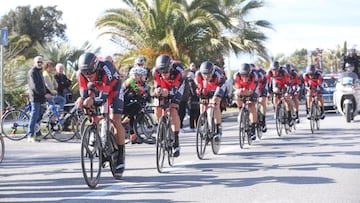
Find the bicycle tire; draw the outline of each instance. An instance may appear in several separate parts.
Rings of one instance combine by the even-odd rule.
[[[214,119],[211,119],[211,129],[210,134],[211,132],[211,139],[212,137],[211,142],[212,150],[213,154],[217,155],[219,152],[221,145],[221,136],[220,134],[219,141],[215,141],[216,124],[215,123]],[[209,115],[213,115],[210,117],[214,118],[214,111],[211,107]]]
[[[315,121],[316,117],[316,103],[314,102],[313,101],[310,109],[310,125],[311,133],[314,133],[316,125]]]
[[[18,141],[24,139],[27,135],[28,126],[29,120],[29,115],[24,111],[19,109],[15,109],[7,112],[6,112],[2,118],[1,123],[1,130],[4,135],[11,140]]]
[[[166,131],[166,144],[167,142],[166,146],[167,146],[166,148],[168,156],[168,162],[169,166],[173,166],[174,164],[173,147],[173,133],[171,129],[171,122],[168,118],[168,121]]]
[[[320,113],[321,115],[320,110],[320,108],[317,104],[316,113],[316,118],[317,118],[315,123],[317,131],[318,130],[320,129],[320,119],[321,121],[320,116],[321,118]]]
[[[0,163],[3,161],[5,153],[5,145],[4,140],[2,135],[0,133]]]
[[[283,125],[282,123],[284,118],[283,117],[283,113],[282,102],[279,102],[278,106],[277,104],[276,113],[276,127],[277,133],[279,137],[282,135],[282,131]]]
[[[81,164],[83,176],[86,183],[90,188],[94,188],[98,185],[100,178],[101,174],[102,160],[102,153],[101,140],[98,133],[97,129],[95,125],[91,125],[86,127],[82,136],[81,145]]]
[[[163,115],[159,120],[157,132],[156,147],[156,160],[157,170],[159,173],[163,173],[165,155],[166,151],[165,132],[166,134],[166,119]]]
[[[60,142],[65,142],[73,138],[78,132],[77,120],[76,119],[74,116],[70,116],[69,119],[68,117],[70,124],[69,123],[70,131],[64,131],[63,128],[65,126],[62,126],[57,117],[54,113],[53,115],[50,116],[48,126],[52,137],[56,140]]]
[[[262,106],[260,105],[258,105],[257,116],[258,120],[257,121],[257,127],[256,125],[257,133],[256,131],[258,139],[261,140],[262,138],[262,134],[263,134],[262,130],[262,126],[264,122],[263,119],[263,115],[264,117],[263,113],[262,113],[260,108],[262,108]]]
[[[196,146],[197,156],[201,161],[204,157],[204,155],[206,150],[206,146],[208,142],[207,135],[208,127],[207,114],[208,113],[204,112],[199,115],[197,123],[196,138]]]
[[[142,114],[137,116],[134,122],[134,131],[137,136],[139,136],[142,134],[144,135],[146,139],[152,139],[153,137],[153,135],[156,131],[155,123],[152,117],[148,113],[144,113]]]
[[[239,125],[239,144],[241,149],[243,149],[245,141],[245,137],[247,134],[246,129],[247,131],[246,122],[246,114],[244,108],[242,108],[239,113],[239,117],[238,121]]]

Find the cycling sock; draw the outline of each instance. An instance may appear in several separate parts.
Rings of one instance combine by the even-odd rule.
[[[221,133],[221,124],[216,124],[216,127],[217,133]]]

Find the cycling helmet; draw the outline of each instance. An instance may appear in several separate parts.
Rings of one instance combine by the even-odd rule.
[[[280,70],[280,63],[278,61],[274,61],[271,67],[271,70],[275,71]]]
[[[213,63],[209,61],[207,61],[203,62],[200,66],[200,70],[199,68],[201,74],[208,75],[212,75],[214,73],[215,69]]]
[[[140,65],[145,65],[146,61],[146,57],[144,56],[140,56],[136,58],[135,61],[135,65],[142,66]]]
[[[349,72],[353,72],[354,70],[354,66],[352,64],[348,63],[346,63],[345,66],[345,71]]]
[[[97,70],[98,66],[98,60],[95,54],[88,52],[86,52],[79,57],[78,62],[78,67],[82,74],[87,75],[93,74]]]
[[[307,65],[306,72],[306,73],[311,75],[315,74],[316,70],[315,65],[309,65],[308,67]]]
[[[147,69],[143,68],[139,68],[138,73],[142,75],[147,75],[148,72]]]
[[[172,66],[172,58],[168,55],[161,55],[156,58],[155,67],[155,69],[161,73],[168,73],[170,70]]]
[[[138,70],[139,68],[138,67],[134,67],[130,69],[129,74],[130,75],[138,74]]]
[[[249,75],[251,68],[249,64],[245,63],[244,63],[240,66],[239,70],[239,74],[242,75]]]
[[[292,65],[288,63],[288,64],[285,65],[285,69],[286,69],[288,73],[290,73],[292,69]]]

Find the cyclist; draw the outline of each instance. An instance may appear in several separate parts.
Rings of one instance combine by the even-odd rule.
[[[214,116],[216,127],[215,141],[220,141],[221,136],[222,132],[221,125],[221,118],[220,103],[221,99],[225,96],[226,86],[225,82],[226,78],[223,70],[222,70],[210,61],[206,61],[201,64],[199,69],[195,75],[195,82],[197,85],[197,89],[196,91],[200,98],[211,98],[209,102],[215,104],[214,111]],[[200,109],[200,115],[204,109],[201,104]]]
[[[249,118],[250,116],[251,130],[251,136],[252,140],[256,140],[255,130],[257,119],[256,103],[258,98],[257,76],[255,71],[251,70],[251,68],[249,64],[245,63],[240,66],[239,71],[234,74],[234,80],[235,92],[236,102],[238,107],[241,108],[243,104],[244,98],[248,97],[249,99],[249,105],[248,103],[250,113]]]
[[[295,68],[290,64],[286,64],[285,67],[290,77],[290,83],[291,93],[290,91],[291,98],[293,102],[294,106],[293,106],[296,118],[295,117],[296,123],[299,123],[300,121],[298,111],[299,113],[299,95],[301,87],[301,80]]]
[[[182,99],[184,91],[184,85],[182,74],[183,70],[183,66],[178,62],[174,62],[172,58],[168,55],[162,54],[164,55],[159,55],[156,59],[153,75],[154,81],[154,96],[157,97],[170,97],[171,101],[170,107],[171,123],[171,127],[174,133],[175,141],[173,145],[173,156],[177,158],[180,154],[179,136],[180,124],[180,119],[178,113],[179,108],[179,104]],[[154,110],[155,114],[158,119],[162,116],[162,108],[158,105]]]
[[[266,132],[267,131],[266,120],[266,102],[268,90],[267,87],[267,81],[266,72],[263,68],[259,67],[254,64],[250,64],[251,69],[256,72],[257,76],[258,95],[258,101],[261,105],[263,110],[263,117],[262,122],[263,120],[262,127],[262,132]]]
[[[128,121],[131,127],[130,134],[130,140],[132,144],[141,144],[143,143],[143,139],[139,136],[136,135],[133,129],[133,126],[134,116],[141,110],[142,106],[140,102],[145,93],[145,89],[141,86],[141,79],[140,68],[136,67],[133,67],[129,72],[129,78],[125,80],[123,84],[124,92],[124,106],[125,106],[123,114],[126,115],[129,120],[130,121]]]
[[[144,56],[139,56],[135,59],[134,64],[134,65],[130,67],[128,71],[129,71],[128,74],[129,75],[131,69],[134,68],[138,67],[139,68],[144,68],[146,71],[146,80],[148,80],[150,75],[150,71],[148,67],[146,67],[146,57]]]
[[[84,107],[91,108],[95,105],[98,106],[105,103],[107,99],[110,106],[110,118],[113,122],[115,132],[114,133],[118,147],[118,154],[116,166],[116,170],[114,176],[116,179],[120,178],[125,168],[125,134],[124,129],[121,123],[121,115],[123,111],[123,89],[121,88],[122,84],[119,72],[114,67],[110,61],[99,61],[96,55],[87,51],[79,57],[78,64],[79,70],[77,74],[79,85],[80,96],[77,100],[77,106],[80,108]],[[99,92],[96,98],[93,90],[96,88]]]
[[[290,82],[290,77],[285,68],[284,67],[280,67],[280,65],[278,61],[274,61],[270,69],[267,74],[267,80],[270,94],[279,94],[284,93],[284,97],[285,109],[286,109],[288,118],[291,118],[291,114],[289,102]],[[273,99],[273,103],[275,108],[277,107],[280,98],[274,95]],[[288,119],[288,125],[291,126],[293,125],[293,121],[292,119]]]
[[[309,118],[311,117],[309,108],[312,101],[312,95],[314,91],[317,91],[317,97],[319,102],[319,106],[321,110],[320,118],[323,119],[325,118],[325,113],[323,105],[323,99],[322,95],[324,91],[324,87],[322,86],[323,80],[322,76],[320,71],[316,69],[315,65],[309,65],[306,69],[306,71],[304,75],[304,81],[305,87],[307,91],[307,108],[306,106],[307,119],[311,119]]]

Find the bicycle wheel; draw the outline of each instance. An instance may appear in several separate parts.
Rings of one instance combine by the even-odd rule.
[[[1,121],[1,129],[3,134],[8,138],[12,140],[17,141],[23,139],[27,136],[26,134],[28,129],[29,117],[29,116],[25,111],[18,109],[13,109],[15,110],[11,110],[4,114]]]
[[[134,122],[134,128],[135,134],[139,136],[142,134],[148,139],[153,139],[153,136],[152,136],[156,131],[156,126],[154,121],[152,117],[148,113],[144,113],[137,116],[135,121]]]
[[[99,182],[101,173],[102,161],[102,154],[101,141],[96,128],[95,125],[91,125],[86,127],[82,136],[81,145],[81,163],[83,176],[86,183],[90,188],[95,188]]]
[[[63,142],[67,141],[73,138],[76,134],[76,130],[75,128],[68,131],[63,131],[63,123],[61,122],[60,121],[59,117],[54,114],[52,114],[49,119],[48,124],[49,131],[52,137],[58,141]],[[70,122],[69,125],[70,129],[71,127],[71,122],[74,128],[76,125],[76,121],[74,117],[70,117],[68,121]]]
[[[0,163],[3,161],[5,152],[5,146],[3,137],[0,133]]]
[[[164,163],[166,150],[166,144],[165,140],[166,132],[166,119],[163,115],[159,120],[157,132],[156,149],[156,163],[158,172],[161,173],[163,172]]]
[[[314,133],[314,131],[316,127],[316,103],[314,102],[313,101],[310,109],[310,128],[312,133]]]
[[[260,108],[262,108],[260,104],[258,107],[257,114],[258,121],[257,122],[256,130],[257,136],[259,139],[260,141],[262,138],[262,133],[263,135],[262,128],[264,122],[263,118],[264,116]]]
[[[168,124],[166,130],[166,148],[168,155],[168,162],[169,166],[173,166],[174,162],[173,149],[173,144],[174,138],[173,133],[171,129],[171,124],[170,120],[168,120]]]
[[[240,147],[242,150],[245,142],[245,137],[247,134],[246,117],[246,113],[244,109],[245,108],[242,108],[239,113],[238,121],[239,125],[239,141]]]
[[[282,135],[282,131],[284,119],[283,115],[284,115],[282,104],[282,102],[281,102],[277,105],[276,112],[276,128],[278,136],[281,136]]]
[[[222,136],[221,134],[219,138],[216,142],[215,136],[216,130],[216,125],[214,119],[211,119],[211,131],[210,131],[212,139],[211,138],[211,143],[213,154],[217,155],[220,149],[221,143],[221,136]],[[213,108],[209,109],[209,115],[214,115],[213,113],[213,109],[211,109]],[[215,116],[211,116],[212,118]]]
[[[199,159],[203,159],[206,149],[206,145],[207,145],[209,140],[207,138],[208,127],[207,114],[208,113],[204,112],[199,116],[197,123],[196,140],[196,145],[197,155]]]
[[[316,118],[315,122],[316,120],[315,125],[317,130],[321,129],[320,128],[320,119],[321,121],[320,117],[320,113],[321,115],[320,110],[320,108],[317,104],[316,109]]]

